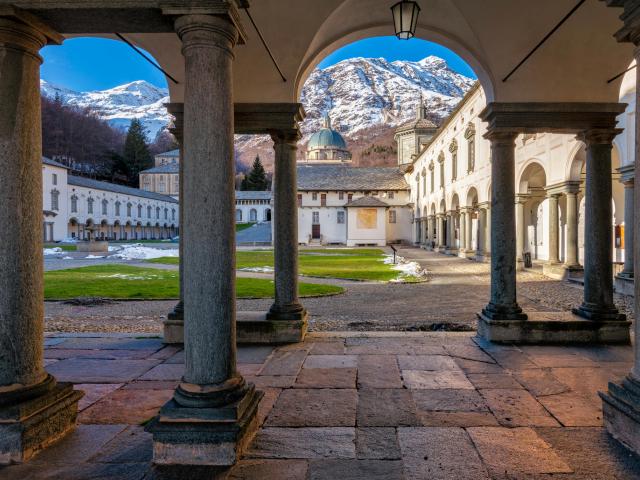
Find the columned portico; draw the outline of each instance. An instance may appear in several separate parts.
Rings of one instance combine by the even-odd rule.
[[[547,188],[547,196],[549,203],[549,259],[543,266],[543,275],[558,279],[565,279],[583,270],[578,261],[578,201],[577,197],[581,183],[575,181],[564,182]],[[565,208],[565,215],[566,235],[564,259],[562,263],[559,255],[560,243],[560,234],[559,227],[560,221],[558,211],[559,201],[562,196],[566,197]]]
[[[628,295],[634,295],[634,255],[633,251],[634,239],[634,231],[633,227],[634,217],[634,171],[635,173],[634,165],[628,165],[619,169],[621,176],[621,181],[624,185],[624,204],[625,208],[624,213],[624,266],[622,271],[615,277],[615,288],[616,292]]]
[[[184,287],[184,329],[185,371],[173,399],[163,406],[159,414],[148,427],[153,434],[153,460],[159,464],[231,465],[236,462],[257,428],[257,407],[261,394],[239,374],[236,368],[235,249],[235,218],[233,141],[234,117],[232,86],[233,49],[239,37],[239,26],[231,20],[237,16],[229,4],[226,15],[217,10],[215,15],[191,14],[189,9],[175,20],[176,31],[182,41],[185,66],[184,139],[186,143],[182,202],[184,223],[182,227]]]
[[[436,249],[440,252],[444,251],[445,247],[445,217],[444,213],[438,213],[436,216]]]
[[[489,210],[488,205],[483,203],[478,206],[477,238],[475,256],[475,260],[480,261],[485,261],[487,257],[488,238],[487,234],[488,230],[487,223],[488,219],[487,218]]]
[[[548,263],[552,265],[559,263],[559,226],[558,203],[559,194],[552,193],[548,195],[549,221],[548,232],[549,244]]]
[[[524,266],[525,235],[525,204],[527,201],[528,197],[524,195],[519,195],[515,197],[516,227],[516,269],[521,270]]]
[[[473,209],[469,208],[466,213],[465,222],[465,257],[469,256],[474,254],[474,250],[472,248],[472,227],[473,213]],[[476,237],[476,243],[478,240]]]
[[[565,261],[565,267],[568,269],[581,269],[578,258],[579,245],[578,244],[578,210],[577,191],[566,191],[566,208],[567,238]]]
[[[446,247],[445,254],[456,255],[457,253],[457,248],[455,236],[456,236],[456,221],[457,211],[452,210],[447,213],[447,232]]]
[[[594,321],[625,321],[625,316],[619,313],[613,302],[612,230],[612,208],[611,155],[613,138],[622,131],[612,128],[586,130],[578,136],[586,145],[585,232],[589,232],[585,236],[584,283],[584,300],[581,306],[573,310],[575,314]]]
[[[173,311],[168,314],[167,318],[163,323],[163,338],[166,343],[184,343],[184,264],[182,260],[184,257],[184,244],[182,237],[179,242],[179,257],[181,260],[179,264],[179,282],[180,298]],[[184,117],[184,103],[170,103],[166,105],[167,110],[173,117],[173,123],[170,130],[180,147],[179,172],[179,184],[178,189],[180,198],[182,199],[184,174],[184,137],[183,133]],[[181,204],[179,211],[179,220],[181,227],[183,224],[183,208]]]
[[[465,256],[467,247],[466,241],[467,235],[466,236],[467,217],[470,216],[466,209],[462,209],[460,213],[460,240],[458,252],[458,256],[463,257]]]
[[[0,110],[0,169],[3,183],[0,189],[0,203],[5,214],[5,225],[0,231],[0,465],[26,461],[37,452],[75,428],[78,401],[83,395],[67,383],[60,383],[44,370],[43,338],[44,330],[43,258],[42,235],[34,234],[42,229],[42,142],[39,68],[42,61],[38,51],[47,44],[61,44],[62,36],[32,18],[8,7],[2,10],[0,21],[0,96],[2,103]]]

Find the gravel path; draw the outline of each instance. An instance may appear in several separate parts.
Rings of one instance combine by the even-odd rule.
[[[438,328],[438,324],[447,324],[462,329],[474,329],[476,324],[476,314],[487,302],[489,294],[489,265],[412,248],[400,250],[400,254],[408,260],[418,261],[430,273],[428,282],[416,284],[388,284],[312,278],[300,278],[304,282],[337,284],[346,287],[346,293],[337,296],[303,299],[304,303],[310,313],[310,331],[345,330],[420,330]],[[126,301],[91,307],[66,305],[61,302],[46,302],[46,331],[62,331],[141,332],[162,333],[162,321],[175,305],[175,301]],[[582,287],[551,279],[532,271],[518,273],[518,289],[519,303],[525,311],[562,311],[578,305],[582,302]],[[272,303],[271,299],[238,300],[237,309],[247,311],[266,311]],[[617,307],[632,319],[632,298],[616,295],[615,299]],[[271,278],[270,274],[239,272],[242,277]]]

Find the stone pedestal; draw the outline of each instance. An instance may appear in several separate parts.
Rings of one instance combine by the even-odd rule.
[[[91,253],[104,253],[108,252],[108,241],[92,240],[86,241],[78,241],[76,244],[76,248],[78,252]]]
[[[634,277],[630,277],[619,275],[617,275],[614,280],[614,288],[617,293],[624,295],[631,296],[635,296]]]
[[[237,12],[229,12],[224,16],[218,7],[217,15],[189,14],[177,17],[175,28],[182,42],[185,62],[184,140],[185,144],[182,193],[183,221],[181,239],[184,245],[183,267],[184,277],[184,327],[185,373],[172,398],[147,428],[153,435],[153,463],[167,465],[232,465],[238,460],[257,430],[257,405],[261,395],[237,373],[236,362],[235,233],[234,162],[233,157],[234,109],[232,95],[232,70],[233,48],[238,38],[239,29],[231,20],[237,17]],[[225,8],[234,9],[230,3]]]
[[[42,25],[33,26],[29,18],[22,19],[21,12],[9,6],[4,9],[0,24],[0,95],[2,99],[0,111],[0,170],[2,178],[0,201],[4,215],[4,224],[0,231],[0,465],[26,461],[39,450],[59,439],[74,428],[77,411],[77,402],[83,393],[74,392],[71,385],[58,383],[43,369],[44,307],[42,236],[38,233],[42,228],[42,148],[40,86],[39,70],[41,62],[39,50],[48,43],[61,43],[62,36]]]

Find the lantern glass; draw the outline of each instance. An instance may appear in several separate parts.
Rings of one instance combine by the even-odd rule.
[[[415,32],[417,24],[418,15],[420,11],[420,8],[417,2],[408,0],[401,0],[391,7],[393,17],[396,36],[400,39],[407,40],[415,36]]]

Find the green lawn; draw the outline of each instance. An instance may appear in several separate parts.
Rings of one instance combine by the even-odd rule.
[[[76,251],[77,248],[76,245],[63,245],[52,243],[54,244],[44,244],[44,248],[60,248],[64,251]]]
[[[383,264],[384,254],[380,249],[337,249],[300,249],[299,254],[299,270],[301,274],[311,276],[359,280],[391,281],[397,278],[399,274],[391,265]],[[266,267],[274,267],[273,250],[260,250],[258,251],[237,251],[237,268],[242,269]],[[149,261],[154,263],[171,264],[179,264],[179,257],[163,257]]]
[[[238,232],[247,229],[251,227],[256,223],[254,222],[250,222],[252,223],[236,223],[236,232]]]
[[[101,265],[95,266],[45,272],[45,299],[49,300],[82,297],[96,297],[122,299],[176,299],[179,295],[178,272],[151,268],[143,268],[124,265]],[[237,298],[269,298],[274,296],[274,285],[272,281],[264,279],[238,278],[236,284]],[[337,286],[299,283],[299,294],[304,297],[329,295],[341,293],[345,290]]]

